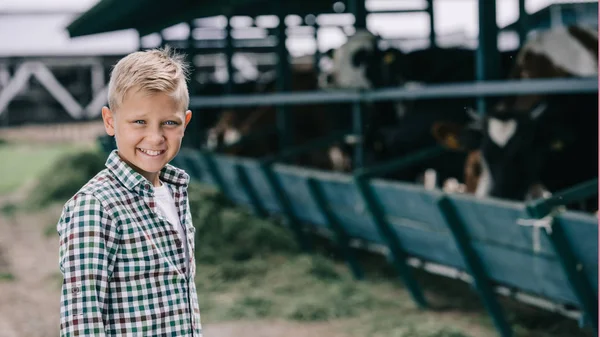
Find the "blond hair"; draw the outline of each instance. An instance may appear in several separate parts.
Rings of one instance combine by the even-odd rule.
[[[187,110],[189,103],[189,95],[186,82],[188,74],[188,66],[184,60],[184,56],[176,53],[172,49],[168,47],[163,48],[134,52],[121,59],[114,67],[112,71],[108,87],[108,102],[110,110],[117,110],[129,93],[133,90],[151,94],[162,92],[168,94],[175,99],[178,104],[178,108],[183,111]]]

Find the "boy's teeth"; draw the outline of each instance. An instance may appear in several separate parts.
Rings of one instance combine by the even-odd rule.
[[[162,152],[160,151],[155,151],[149,150],[141,149],[139,150],[149,155],[155,156],[160,154]]]

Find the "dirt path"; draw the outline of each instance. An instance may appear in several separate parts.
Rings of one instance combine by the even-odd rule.
[[[349,335],[342,333],[342,329],[340,325],[335,323],[316,323],[304,324],[282,321],[268,321],[241,321],[205,324],[203,330],[205,337],[230,337],[241,336],[266,337],[349,337]]]
[[[0,251],[6,263],[5,269],[14,279],[0,281],[0,337],[50,336],[55,337],[58,333],[59,304],[60,296],[60,280],[57,267],[58,257],[57,236],[45,236],[44,229],[50,224],[54,214],[56,214],[56,207],[45,212],[37,214],[24,214],[20,213],[8,217],[4,215],[0,216]]]

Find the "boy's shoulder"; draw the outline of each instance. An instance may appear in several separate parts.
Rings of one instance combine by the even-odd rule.
[[[73,205],[79,199],[87,197],[95,198],[102,204],[116,193],[115,189],[118,188],[116,180],[111,174],[109,169],[105,168],[99,172],[85,183],[65,204],[65,206]]]

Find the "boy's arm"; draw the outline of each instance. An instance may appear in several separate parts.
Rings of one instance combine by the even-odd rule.
[[[108,292],[108,281],[112,274],[119,237],[115,223],[111,220],[98,199],[91,195],[82,194],[75,197],[64,209],[57,226],[60,237],[59,258],[59,265],[64,278],[61,298],[60,323],[60,336],[104,336],[106,323]]]

